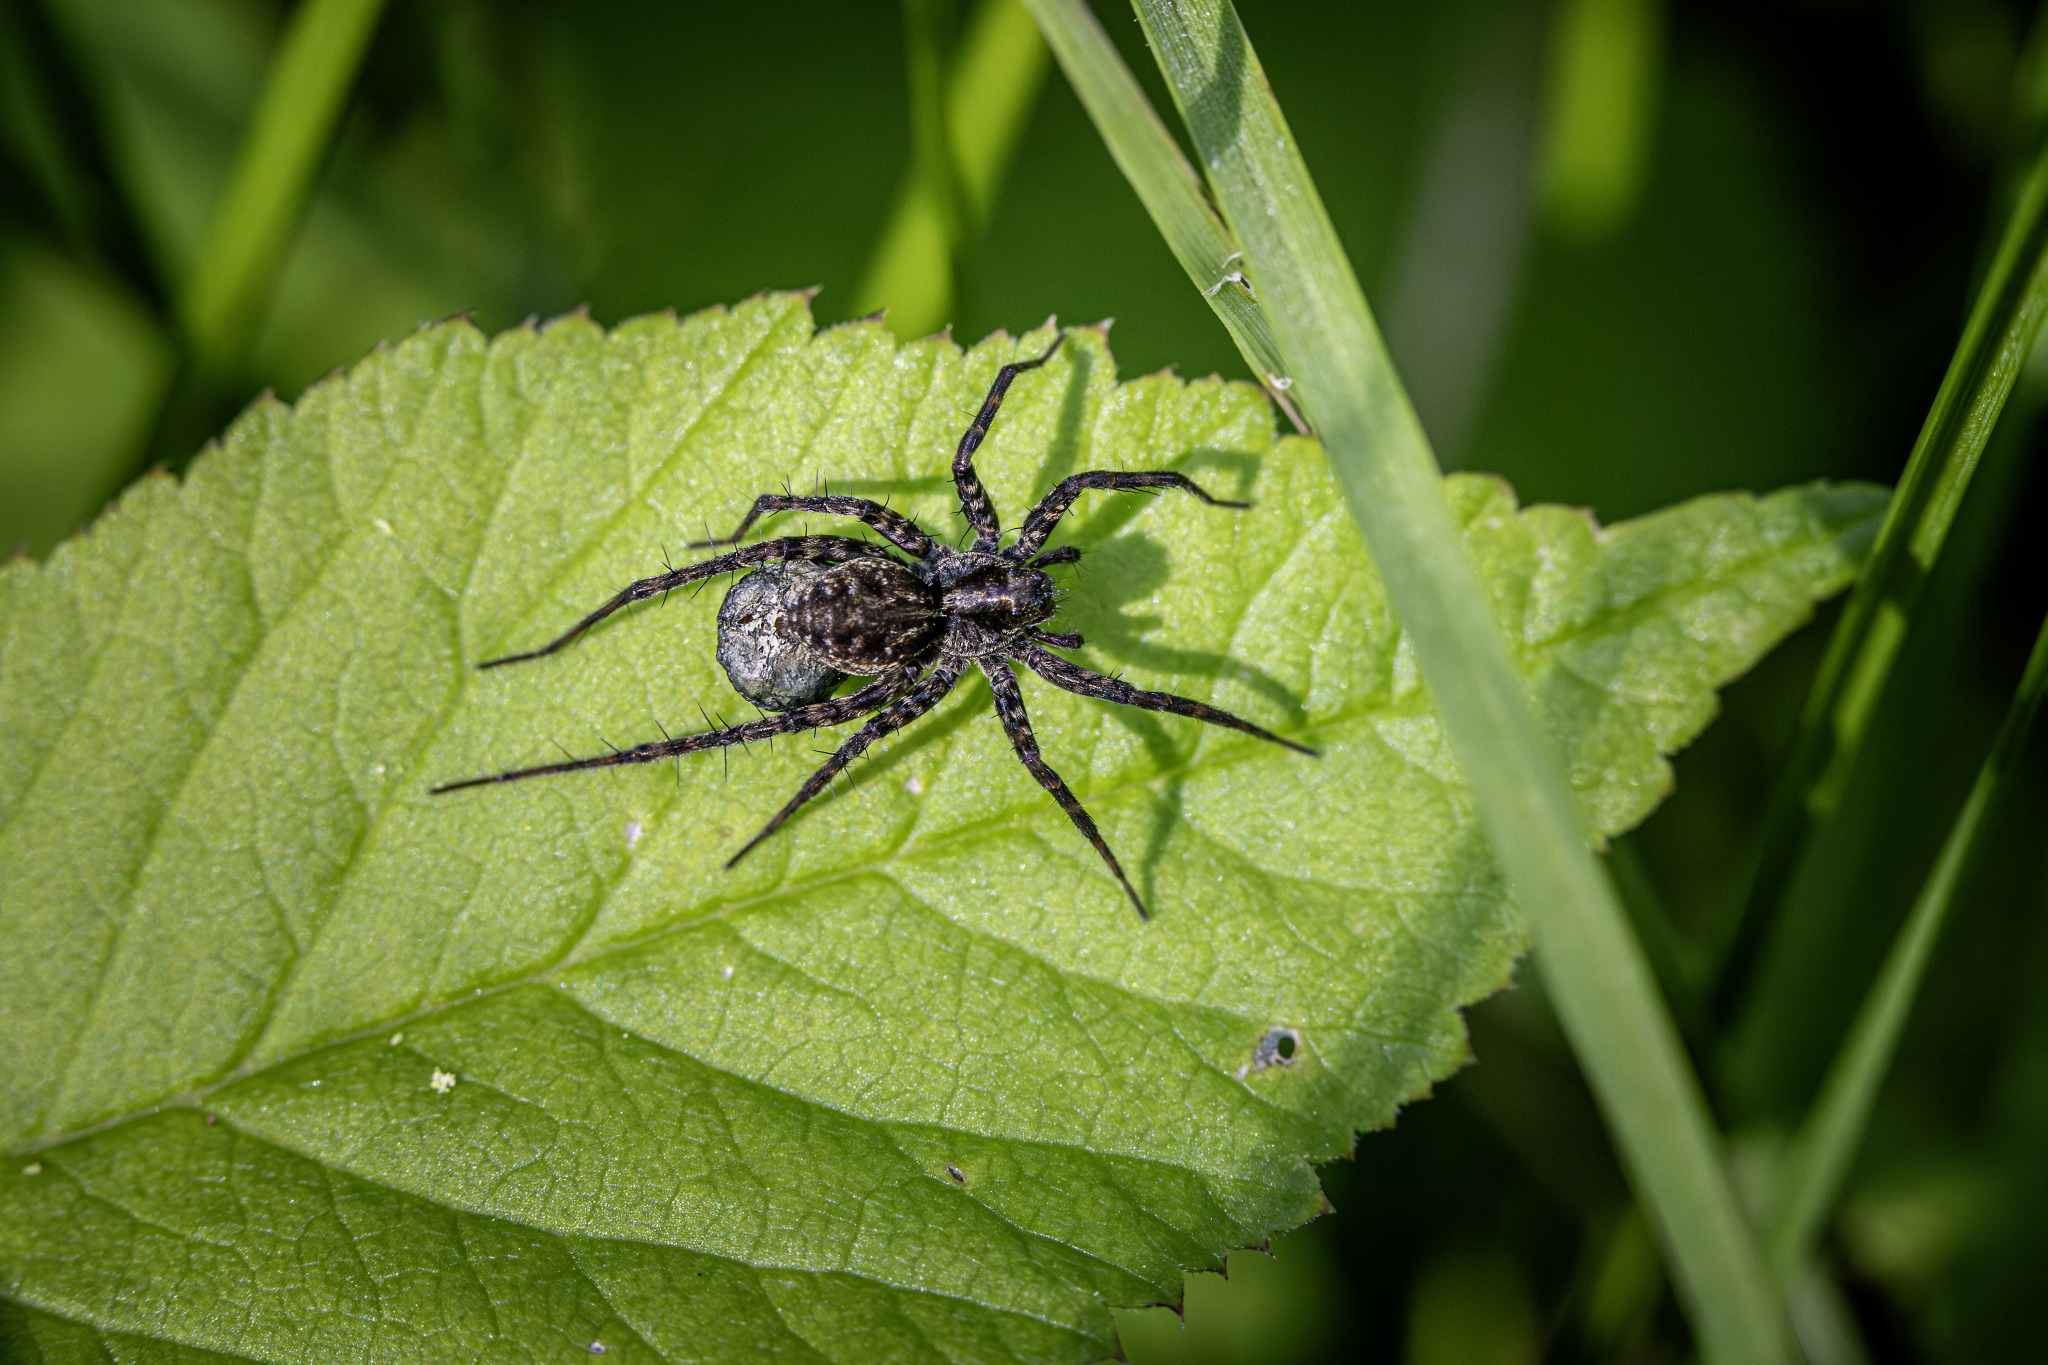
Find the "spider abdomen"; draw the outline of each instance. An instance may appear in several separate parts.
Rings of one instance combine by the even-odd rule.
[[[806,586],[826,570],[824,565],[793,559],[768,563],[740,578],[728,592],[719,610],[716,657],[736,692],[765,711],[783,712],[826,699],[847,676],[806,647],[789,628]]]
[[[785,626],[791,638],[816,658],[848,674],[875,675],[929,653],[942,634],[941,595],[907,567],[891,559],[858,559],[831,567],[808,581],[797,594]]]

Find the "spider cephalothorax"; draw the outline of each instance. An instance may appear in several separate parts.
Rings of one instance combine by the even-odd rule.
[[[1146,909],[1086,810],[1040,754],[1011,662],[1072,693],[1231,727],[1312,756],[1314,751],[1199,701],[1135,688],[1051,654],[1045,646],[1079,649],[1082,637],[1043,630],[1056,611],[1056,589],[1045,568],[1080,558],[1071,546],[1043,552],[1045,542],[1077,497],[1086,490],[1182,489],[1213,505],[1242,508],[1249,504],[1215,499],[1180,473],[1096,471],[1068,476],[1028,514],[1013,544],[1003,545],[995,508],[973,469],[973,457],[1017,374],[1043,366],[1064,340],[1064,332],[1041,357],[1002,367],[956,453],[951,471],[974,540],[965,551],[938,544],[907,518],[871,500],[845,496],[762,495],[731,536],[695,547],[737,543],[758,518],[777,511],[810,511],[858,518],[910,558],[907,563],[876,544],[838,536],[798,536],[765,541],[631,584],[555,640],[536,650],[483,662],[484,669],[550,655],[629,603],[736,570],[754,569],[730,591],[720,613],[718,658],[737,691],[771,714],[759,720],[579,760],[519,769],[435,787],[435,793],[568,771],[645,763],[870,717],[730,861],[729,867],[782,825],[872,743],[930,711],[973,666],[987,676],[1000,720],[1019,758],[1099,853],[1143,918]],[[850,675],[871,680],[841,697],[830,694]]]

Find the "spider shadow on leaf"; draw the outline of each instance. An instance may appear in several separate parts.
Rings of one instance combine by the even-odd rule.
[[[1026,505],[1035,505],[1078,466],[1088,393],[1088,383],[1095,365],[1095,356],[1086,350],[1077,348],[1068,352],[1070,370],[1052,440],[1040,465]]]
[[[1088,550],[1078,569],[1070,595],[1063,602],[1059,624],[1083,634],[1089,651],[1108,661],[1177,677],[1235,678],[1283,714],[1285,726],[1298,730],[1307,723],[1304,699],[1263,667],[1214,651],[1178,646],[1149,638],[1165,624],[1160,617],[1126,610],[1134,603],[1141,602],[1173,580],[1167,548],[1144,532],[1119,536]],[[1150,713],[1132,713],[1120,708],[1113,712],[1142,736],[1158,730],[1159,722]],[[1179,761],[1156,755],[1164,765]]]
[[[1181,677],[1235,677],[1284,714],[1289,725],[1297,729],[1307,721],[1303,699],[1263,668],[1211,651],[1174,647],[1147,638],[1164,623],[1156,616],[1131,614],[1126,608],[1168,584],[1174,577],[1165,546],[1146,533],[1118,534],[1148,506],[1140,499],[1109,500],[1060,541],[1080,545],[1085,555],[1070,581],[1059,623],[1084,635],[1090,652],[1114,662]],[[1139,739],[1156,770],[1169,774],[1151,795],[1145,846],[1137,861],[1147,897],[1156,899],[1158,872],[1184,810],[1184,778],[1176,770],[1187,761],[1199,736],[1177,737],[1156,713],[1110,706],[1102,709]],[[1073,470],[1080,458],[1080,430],[1085,411],[1087,354],[1081,352],[1075,369],[1081,373],[1066,389],[1056,435],[1034,480],[1032,500],[1041,498]],[[885,772],[926,745],[948,737],[990,704],[984,687],[948,710],[939,723],[894,746],[887,757],[865,767],[848,789]],[[1246,452],[1200,447],[1170,466],[1181,470],[1212,469],[1229,475],[1239,497],[1249,497],[1257,479],[1260,457]],[[945,479],[844,480],[846,492],[922,494],[951,490]]]
[[[1164,644],[1148,638],[1164,624],[1158,616],[1134,613],[1128,609],[1174,580],[1167,547],[1145,532],[1116,535],[1144,506],[1133,499],[1107,504],[1072,537],[1086,549],[1058,624],[1083,634],[1089,651],[1100,659],[1179,677],[1236,678],[1283,714],[1289,729],[1300,729],[1308,719],[1303,699],[1266,669],[1218,652]],[[1176,826],[1183,822],[1185,777],[1179,772],[1201,737],[1196,733],[1180,736],[1158,714],[1114,707],[1103,712],[1136,736],[1156,769],[1167,775],[1153,793],[1145,847],[1138,860],[1147,898],[1158,898],[1157,876]],[[1256,480],[1257,457],[1237,452],[1200,449],[1181,465],[1218,467],[1236,472],[1242,497]]]

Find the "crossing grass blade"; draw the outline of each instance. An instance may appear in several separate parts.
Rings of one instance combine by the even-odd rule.
[[[2038,20],[2015,86],[2017,164],[2008,193],[2010,209],[1955,350],[1896,488],[1893,505],[1861,578],[1841,614],[1766,805],[1760,852],[1716,990],[1723,1017],[1740,1007],[1750,971],[1812,836],[1838,808],[1921,594],[2048,312],[2048,23]]]
[[[190,276],[179,293],[179,312],[200,370],[219,375],[238,363],[253,337],[385,0],[307,0],[295,10],[281,39],[227,185]]]
[[[1540,960],[1563,1022],[1656,1227],[1708,1361],[1789,1361],[1791,1348],[1786,1316],[1721,1165],[1717,1139],[1698,1083],[1618,898],[1594,857],[1585,823],[1513,670],[1440,494],[1434,458],[1249,40],[1227,0],[1138,0],[1138,12],[1238,244],[1304,411],[1321,435],[1468,773],[1494,854],[1536,927]]]
[[[1211,307],[1274,400],[1301,431],[1307,427],[1288,393],[1292,386],[1269,323],[1241,269],[1242,249],[1207,197],[1203,185],[1084,0],[1025,0],[1099,134],[1188,277]]]
[[[1789,1148],[1768,1246],[1773,1269],[1788,1285],[1804,1272],[1820,1234],[1846,1180],[1940,934],[2003,783],[2022,752],[2048,686],[2048,620],[2044,622],[2000,730],[1916,900],[1833,1063],[1814,1106]]]

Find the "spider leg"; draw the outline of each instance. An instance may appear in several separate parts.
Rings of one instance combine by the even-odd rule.
[[[794,559],[833,565],[863,558],[890,558],[881,547],[848,538],[829,536],[800,536],[762,542],[683,568],[633,582],[553,641],[535,650],[495,658],[475,665],[479,671],[543,657],[567,646],[603,619],[631,603],[726,573],[772,561]]]
[[[926,558],[933,547],[930,538],[908,518],[868,499],[846,496],[795,496],[784,494],[765,494],[760,496],[736,529],[729,536],[690,543],[689,548],[704,548],[737,543],[761,516],[781,511],[810,511],[857,518],[872,527],[900,549],[918,559]]]
[[[1037,643],[1064,649],[1081,649],[1086,641],[1079,633],[1049,631],[1036,627],[1027,628],[1026,635]]]
[[[998,659],[983,659],[978,661],[993,690],[996,712],[1021,762],[1063,809],[1083,836],[1095,847],[1144,921],[1151,917],[1091,817],[1058,773],[1043,760],[1029,721],[1020,687],[1005,661]]]
[[[780,811],[725,864],[730,869],[831,783],[838,773],[876,741],[924,715],[954,688],[966,666],[963,662],[945,659],[907,693],[873,716],[816,770]]]
[[[832,725],[872,712],[892,701],[912,686],[915,677],[909,668],[898,668],[882,675],[854,692],[736,726],[727,726],[700,734],[646,743],[605,755],[519,769],[440,785],[430,789],[430,794],[439,794],[467,788],[581,770],[656,762],[675,757]]]
[[[1051,683],[1073,693],[1114,703],[1186,716],[1220,727],[1236,729],[1311,757],[1320,757],[1316,750],[1283,738],[1227,712],[1193,700],[1170,694],[1146,691],[1072,663],[1030,644],[1015,651],[1013,656]]]
[[[993,503],[974,471],[973,456],[986,435],[1012,383],[1018,374],[1041,367],[1048,362],[1064,341],[1062,330],[1047,351],[1035,360],[1006,365],[999,370],[977,416],[962,437],[953,460],[952,471],[964,515],[974,533],[974,549],[993,553],[1000,545],[1000,525]]]
[[[1010,558],[1020,560],[1034,556],[1081,493],[1092,489],[1114,491],[1156,488],[1175,488],[1190,492],[1209,505],[1242,509],[1250,506],[1246,502],[1216,498],[1184,475],[1173,471],[1092,471],[1073,475],[1063,480],[1028,514],[1016,541],[1007,553]]]

